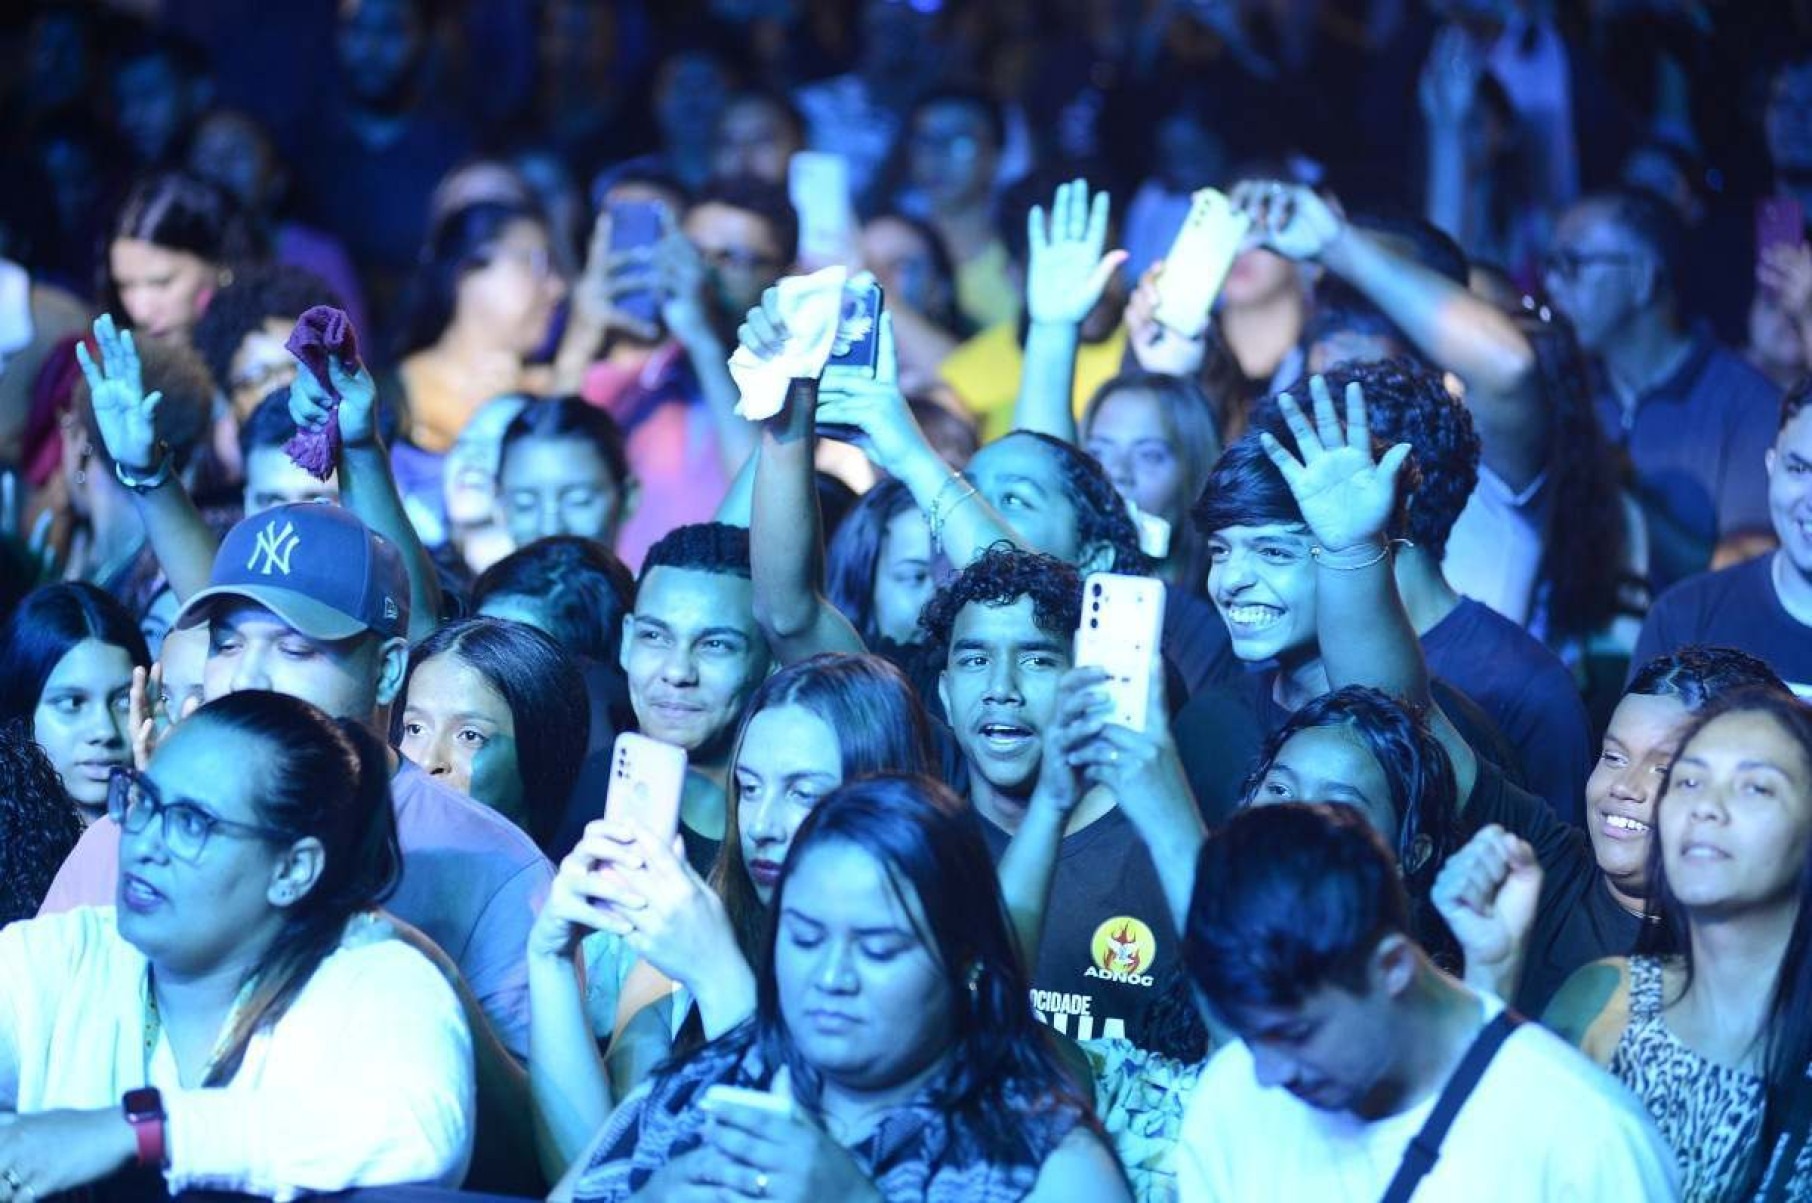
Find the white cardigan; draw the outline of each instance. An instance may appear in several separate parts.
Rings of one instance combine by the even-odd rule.
[[[355,938],[325,960],[276,1026],[255,1036],[233,1081],[221,1089],[182,1088],[167,1037],[156,1047],[149,1076],[165,1101],[169,1190],[220,1189],[289,1200],[299,1194],[404,1182],[459,1186],[471,1157],[475,1085],[470,1033],[454,991],[426,958],[394,938],[361,943]],[[118,934],[113,908],[84,908],[0,929],[0,1111],[117,1108],[125,1091],[145,1084],[143,992],[146,958]]]

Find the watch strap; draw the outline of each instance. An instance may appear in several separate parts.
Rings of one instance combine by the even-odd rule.
[[[130,473],[116,460],[113,465],[115,477],[122,486],[134,492],[145,493],[160,487],[171,479],[172,472],[171,457],[166,446],[160,442],[157,448],[158,456],[157,465],[142,477]]]
[[[151,1086],[128,1091],[121,1102],[126,1121],[133,1127],[137,1144],[137,1165],[162,1170],[166,1162],[165,1115],[160,1093]]]

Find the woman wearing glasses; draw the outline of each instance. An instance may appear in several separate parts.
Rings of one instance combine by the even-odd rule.
[[[123,829],[116,907],[82,909],[0,930],[0,1202],[34,1200],[129,1171],[163,1174],[171,1193],[203,1187],[272,1196],[404,1182],[458,1183],[471,1156],[473,1089],[471,1039],[454,992],[433,966],[370,915],[399,878],[400,866],[383,748],[357,724],[336,722],[302,701],[266,692],[238,692],[209,704],[171,732],[144,772],[119,768],[109,786],[108,811]]]

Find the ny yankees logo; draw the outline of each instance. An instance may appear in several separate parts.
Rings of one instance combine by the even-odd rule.
[[[293,522],[285,521],[280,528],[274,519],[258,533],[256,544],[247,566],[248,571],[257,571],[267,576],[275,572],[286,576],[290,574],[290,560],[301,539],[294,533]]]

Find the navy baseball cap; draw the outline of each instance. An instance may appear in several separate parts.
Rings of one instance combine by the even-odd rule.
[[[181,629],[204,624],[220,599],[246,599],[266,608],[304,635],[323,640],[346,639],[369,631],[384,637],[405,637],[409,617],[408,580],[399,551],[341,506],[316,503],[296,503],[279,506],[239,521],[227,534],[214,561],[209,586],[188,599],[174,624]]]

